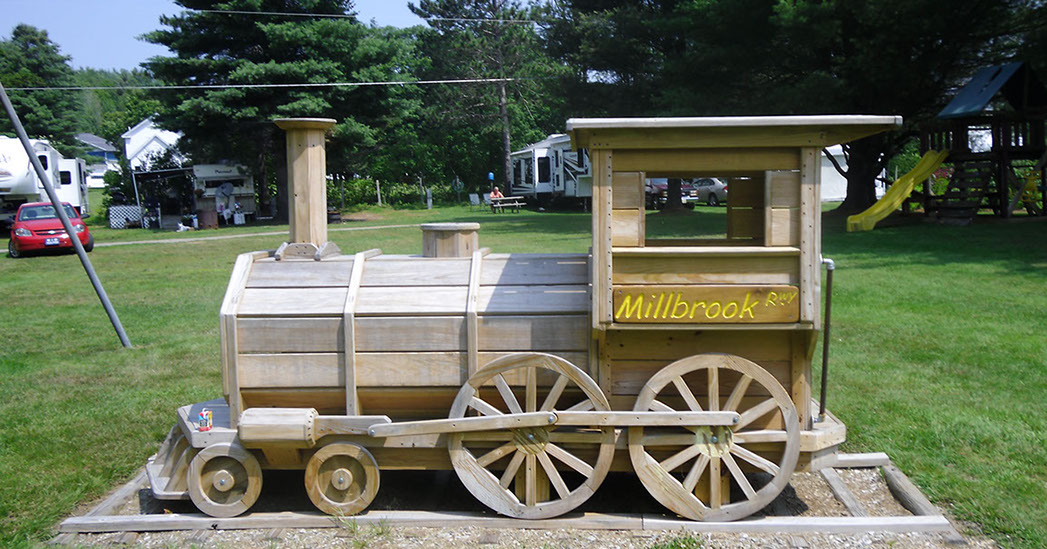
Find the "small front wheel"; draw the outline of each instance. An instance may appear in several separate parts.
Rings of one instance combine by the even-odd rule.
[[[8,251],[9,257],[16,259],[21,258],[22,256],[21,252],[15,247],[13,239],[9,240]]]
[[[305,483],[307,492],[311,500],[318,509],[327,514],[336,516],[353,515],[363,511],[375,498],[379,485],[379,469],[373,456],[363,447],[349,443],[333,443],[324,446],[311,457],[305,470]]]
[[[224,518],[237,516],[245,512],[257,501],[262,485],[262,472],[258,461],[254,455],[237,443],[215,443],[203,449],[191,460],[187,475],[190,498],[199,510],[213,517]]]

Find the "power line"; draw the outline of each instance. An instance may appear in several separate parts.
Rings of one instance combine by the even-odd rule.
[[[256,11],[234,10],[191,9],[186,11],[201,13],[243,15],[256,15],[302,17],[328,18],[343,19],[355,19],[357,15],[345,14],[296,13],[291,12]],[[453,18],[427,17],[429,18],[421,18],[426,21],[457,22],[482,22],[505,23],[522,23],[533,24],[538,22],[534,20],[522,19],[496,19],[474,18]]]
[[[356,15],[346,14],[329,14],[307,13],[280,12],[264,11],[230,10],[195,9],[186,10],[201,13],[244,15],[258,15],[281,16],[306,17],[327,18],[355,19]]]
[[[166,89],[177,90],[200,89],[228,89],[299,88],[350,87],[424,85],[497,83],[531,80],[535,78],[483,78],[479,79],[397,81],[355,82],[309,83],[263,84],[216,84],[182,85],[126,86],[66,86],[44,87],[18,87],[6,88],[10,91],[74,91],[97,90],[162,90]]]
[[[472,18],[448,18],[431,17],[423,19],[426,21],[437,21],[460,22],[484,22],[507,23],[516,23],[537,24],[539,21],[524,19],[494,19]]]

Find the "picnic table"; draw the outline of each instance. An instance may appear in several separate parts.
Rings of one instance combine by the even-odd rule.
[[[491,197],[490,201],[492,213],[499,213],[507,208],[511,208],[515,212],[519,212],[520,207],[524,205],[524,198],[521,196],[508,196],[499,198]]]

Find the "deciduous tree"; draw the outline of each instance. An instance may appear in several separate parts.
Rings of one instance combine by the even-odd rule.
[[[598,102],[593,114],[636,115],[807,114],[901,114],[907,121],[906,130],[856,141],[845,147],[848,161],[848,197],[842,209],[860,210],[874,202],[873,181],[891,156],[902,146],[916,126],[927,121],[944,105],[957,85],[979,67],[997,62],[1010,54],[1021,41],[1022,19],[1039,0],[956,0],[945,5],[936,0],[660,0],[559,0],[553,9],[561,15],[550,22],[550,32],[560,56],[576,68],[577,90]]]
[[[562,95],[554,91],[551,78],[561,69],[545,53],[541,37],[535,24],[538,9],[531,3],[524,4],[515,0],[422,0],[409,5],[413,12],[428,21],[430,28],[420,33],[422,53],[431,60],[431,65],[421,76],[426,79],[505,80],[491,83],[460,84],[432,87],[426,90],[427,120],[433,137],[444,134],[443,147],[452,172],[472,175],[474,184],[496,160],[503,189],[512,178],[511,156],[513,135],[520,142],[527,143],[563,128],[563,120],[556,108]]]

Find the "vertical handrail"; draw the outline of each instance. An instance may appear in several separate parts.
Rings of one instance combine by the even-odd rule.
[[[38,177],[43,184],[46,192],[71,242],[122,344],[126,348],[132,348],[131,343],[101,283],[96,274],[90,261],[59,200],[55,191],[30,143],[25,130],[18,117],[2,83],[0,83],[0,98],[22,145],[25,150]]]
[[[827,272],[826,283],[826,292],[824,322],[824,334],[820,393],[819,408],[819,421],[824,421],[827,395],[826,386],[827,386],[829,353],[831,318],[831,304],[833,280],[833,274],[835,269],[835,265],[832,259],[823,257],[822,262],[826,267]]]

